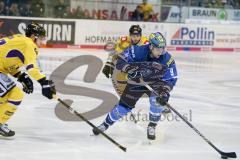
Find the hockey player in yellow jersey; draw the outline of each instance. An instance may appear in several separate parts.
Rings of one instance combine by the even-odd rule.
[[[124,51],[124,50],[132,45],[143,45],[148,44],[148,38],[144,36],[142,36],[142,30],[140,26],[138,25],[132,25],[129,30],[129,36],[124,36],[119,38],[115,46],[114,52],[109,54],[108,60],[107,61],[102,71],[104,75],[108,78],[112,77],[112,82],[114,87],[117,92],[120,96],[125,88],[127,80],[127,75],[124,73],[116,69],[115,68],[115,64],[119,55]]]
[[[34,89],[32,79],[31,81],[30,77],[37,81],[41,84],[42,88],[42,95],[52,100],[54,94],[56,94],[56,92],[54,84],[51,80],[47,80],[45,75],[41,73],[36,63],[38,54],[38,47],[45,41],[46,33],[45,29],[37,23],[32,23],[27,26],[25,36],[20,34],[7,37],[0,39],[0,134],[7,137],[14,136],[15,132],[9,129],[6,123],[15,112],[20,104],[22,100],[24,95],[23,91],[28,94],[32,93]],[[23,89],[17,87],[15,82],[8,76],[10,75],[16,78],[18,82],[22,83]],[[20,71],[23,66],[27,71],[27,73]]]

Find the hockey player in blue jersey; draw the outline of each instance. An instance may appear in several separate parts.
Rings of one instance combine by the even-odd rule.
[[[121,97],[119,102],[108,114],[106,118],[102,124],[98,127],[102,132],[106,130],[117,121],[121,118],[126,115],[134,108],[136,103],[143,94],[147,94],[149,96],[150,106],[149,119],[150,121],[147,128],[147,135],[148,139],[153,140],[155,139],[155,129],[158,122],[160,120],[161,114],[164,109],[164,107],[168,101],[170,96],[170,92],[176,84],[177,78],[177,71],[174,59],[165,49],[166,45],[166,41],[162,34],[158,32],[150,34],[149,39],[149,44],[141,46],[132,46],[127,49],[121,54],[117,62],[116,67],[123,72],[128,73],[128,79],[127,85]],[[140,83],[140,77],[160,94],[157,96],[150,92],[144,85]],[[93,129],[93,134],[98,135],[99,133],[98,129]]]

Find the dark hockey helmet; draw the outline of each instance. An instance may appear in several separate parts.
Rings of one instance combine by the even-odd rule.
[[[129,34],[132,35],[142,35],[142,30],[140,26],[138,25],[132,25],[129,30]]]
[[[45,37],[46,35],[46,30],[40,25],[37,23],[33,22],[29,24],[28,25],[25,31],[25,35],[28,37],[30,37],[32,34],[37,37]]]

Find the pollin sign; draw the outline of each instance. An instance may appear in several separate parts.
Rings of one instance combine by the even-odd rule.
[[[206,27],[179,27],[176,32],[175,32],[171,38],[171,45],[180,46],[212,46],[214,45],[215,33],[213,30],[210,30]]]

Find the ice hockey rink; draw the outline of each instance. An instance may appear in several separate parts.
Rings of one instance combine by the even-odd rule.
[[[221,159],[218,153],[211,147],[188,126],[177,118],[166,120],[162,120],[159,124],[157,130],[157,139],[149,145],[146,135],[146,129],[148,122],[140,119],[138,125],[131,121],[124,120],[111,127],[106,133],[119,143],[127,148],[126,154],[102,136],[92,136],[91,127],[84,122],[76,121],[64,121],[57,117],[55,113],[56,106],[58,102],[54,100],[49,100],[41,96],[40,86],[36,83],[34,93],[30,95],[26,95],[17,112],[9,122],[9,127],[16,132],[16,136],[11,139],[0,138],[0,160],[113,160],[153,160],[157,159],[168,160],[216,160]],[[197,128],[215,145],[224,152],[236,152],[239,157],[240,153],[240,73],[239,69],[240,65],[240,53],[209,52],[178,52],[172,52],[176,62],[178,69],[179,78],[176,86],[172,92],[169,103],[177,110],[188,118],[191,122]],[[102,50],[66,49],[40,49],[40,60],[41,68],[49,75],[59,66],[68,60],[75,57],[85,55],[90,55],[98,57],[104,63],[107,57],[107,53]],[[86,67],[85,65],[74,70],[64,81],[66,85],[76,86],[76,90],[82,87],[104,91],[117,96],[110,80],[104,77],[101,73],[97,74],[96,80],[91,82],[84,82],[84,78]],[[92,110],[100,104],[102,100],[97,99],[90,97],[60,93],[59,96],[63,99],[73,99],[72,107],[80,113],[86,112]],[[143,98],[137,104],[133,112],[137,113],[141,112],[141,115],[148,115],[149,103],[147,98]],[[106,115],[90,120],[93,124],[98,125],[103,121]],[[56,85],[57,90],[62,90],[61,86]]]

